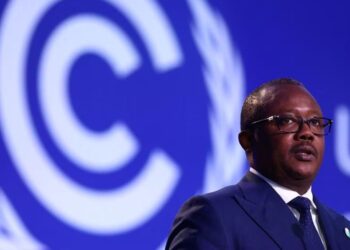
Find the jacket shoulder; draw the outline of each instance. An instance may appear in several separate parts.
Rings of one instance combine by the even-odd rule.
[[[238,191],[238,186],[229,186],[214,192],[195,196],[186,201],[178,213],[174,221],[172,230],[167,242],[166,249],[226,249],[228,244],[227,232],[224,228],[225,220],[222,216],[226,216],[231,213],[223,211],[230,205],[232,209],[233,197]]]
[[[322,206],[321,207],[328,215],[331,219],[333,221],[337,223],[343,224],[345,226],[349,227],[350,230],[350,221],[343,215],[339,213],[333,209],[327,206],[322,204],[318,204],[318,206]]]
[[[224,201],[228,199],[232,199],[233,197],[233,196],[241,194],[241,191],[238,185],[230,185],[232,186],[228,186],[213,192],[208,193],[201,195],[199,195],[210,202],[213,202]]]

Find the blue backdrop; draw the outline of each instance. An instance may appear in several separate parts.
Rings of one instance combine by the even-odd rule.
[[[173,219],[180,205],[193,194],[211,191],[238,181],[247,167],[244,154],[237,142],[240,108],[247,93],[263,82],[280,77],[293,77],[303,82],[320,103],[325,116],[335,120],[331,133],[326,139],[327,146],[323,165],[313,188],[319,199],[350,218],[350,203],[347,191],[350,187],[350,109],[348,72],[350,57],[350,4],[345,0],[332,4],[328,1],[309,2],[281,1],[184,0],[180,1],[121,0],[95,1],[18,1],[0,2],[0,250],[43,249],[64,250],[95,249],[162,249]]]

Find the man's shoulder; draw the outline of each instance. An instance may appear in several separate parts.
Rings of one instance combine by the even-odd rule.
[[[235,185],[232,185],[224,187],[215,191],[207,193],[201,195],[202,197],[211,201],[216,201],[221,200],[230,199],[236,195],[242,193],[238,184]]]
[[[196,195],[187,200],[181,208],[174,221],[172,231],[167,242],[166,249],[178,249],[178,247],[186,245],[187,249],[206,249],[211,246],[216,246],[216,249],[226,249],[227,240],[226,237],[227,226],[229,219],[233,217],[232,215],[238,212],[237,206],[234,198],[235,194],[239,192],[237,185],[232,185],[210,193]]]
[[[251,208],[252,204],[262,204],[267,199],[271,199],[271,195],[274,191],[269,185],[258,177],[251,173],[247,173],[237,184],[224,187],[216,191],[196,195],[188,199],[183,205],[177,215],[175,222],[176,222],[185,218],[199,218],[203,219],[203,216],[212,218],[223,221],[224,225],[229,220],[240,218],[247,218],[242,214],[246,214],[246,210]],[[233,213],[237,216],[232,216]]]
[[[318,206],[319,209],[325,213],[330,217],[332,221],[341,223],[345,223],[346,224],[350,227],[350,222],[345,216],[331,208],[326,205],[322,203],[318,202],[317,206]]]
[[[335,232],[339,232],[342,237],[340,238],[342,239],[344,235],[348,236],[348,232],[343,230],[349,230],[350,228],[350,223],[348,219],[345,216],[331,208],[324,204],[319,202],[320,201],[316,199],[317,210],[323,225],[326,228],[331,228],[335,229]]]
[[[240,193],[238,185],[231,185],[222,188],[218,190],[202,194],[198,194],[189,198],[185,203],[185,206],[191,206],[199,204],[207,205],[214,204],[219,204],[223,202],[226,202],[233,199],[235,195]]]
[[[272,188],[263,180],[254,174],[249,172],[236,184],[227,186],[212,192],[201,194],[196,195],[192,197],[185,203],[185,207],[189,206],[198,205],[208,205],[216,208],[220,208],[229,206],[233,206],[237,205],[237,202],[248,199],[252,199],[254,201],[260,201],[261,197],[265,197],[269,196],[274,192]]]
[[[223,208],[230,206],[230,207],[235,206],[235,196],[240,193],[239,186],[237,185],[230,185],[209,193],[199,194],[191,197],[185,202],[180,210],[180,214],[185,213],[183,212],[192,214],[193,213],[200,212],[211,213],[215,211],[217,212]]]

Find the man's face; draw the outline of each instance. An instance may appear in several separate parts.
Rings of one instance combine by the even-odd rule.
[[[324,137],[315,135],[311,131],[308,125],[304,123],[298,132],[294,133],[280,133],[280,132],[275,122],[265,122],[255,129],[253,150],[254,164],[255,168],[265,176],[282,185],[295,190],[299,186],[310,186],[317,173],[322,161],[324,149]],[[265,117],[273,115],[289,115],[306,119],[322,116],[320,108],[314,98],[302,87],[293,85],[281,85],[283,86],[272,87],[268,88],[265,93],[267,100],[264,110]]]

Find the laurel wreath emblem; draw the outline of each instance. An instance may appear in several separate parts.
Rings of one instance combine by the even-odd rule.
[[[244,162],[243,151],[238,143],[237,136],[240,129],[239,126],[240,108],[243,101],[244,83],[243,68],[239,53],[235,50],[230,38],[229,30],[220,13],[214,11],[205,0],[189,0],[189,3],[194,13],[195,23],[192,30],[195,41],[204,62],[203,72],[211,103],[209,114],[210,133],[212,141],[212,153],[208,156],[205,172],[204,186],[202,192],[209,192],[224,186],[232,184],[237,181],[243,175]]]

